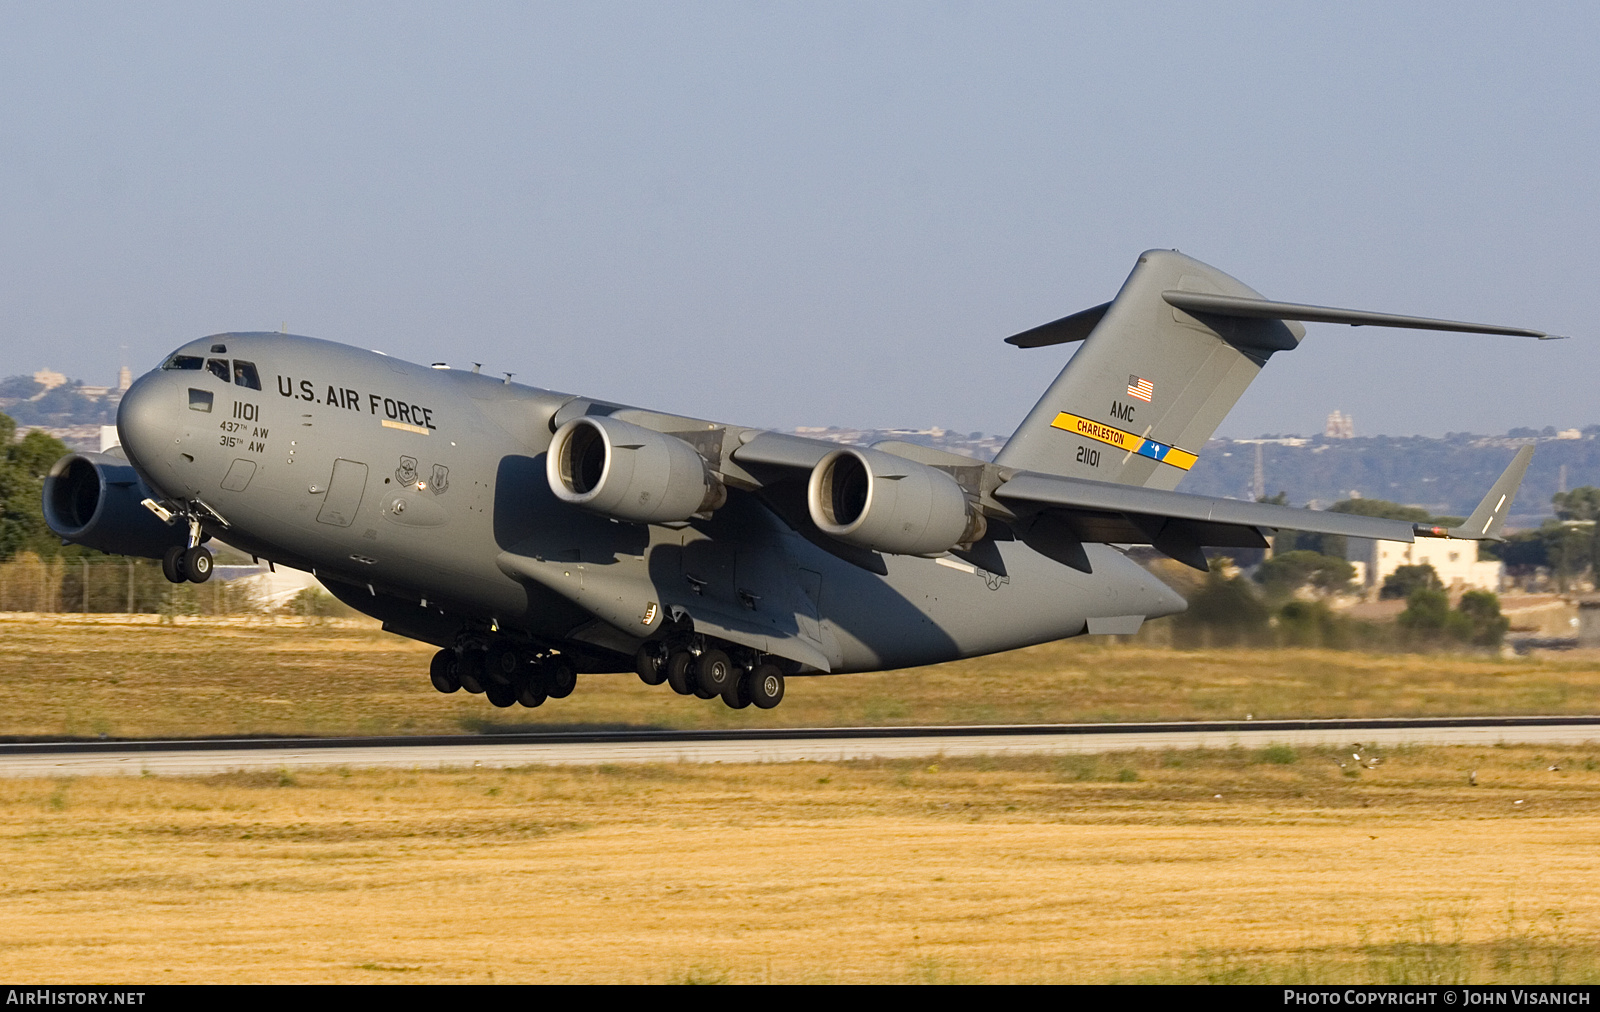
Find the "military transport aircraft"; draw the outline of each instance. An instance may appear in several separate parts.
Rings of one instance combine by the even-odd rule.
[[[44,489],[45,517],[62,538],[104,551],[160,559],[168,580],[202,582],[211,574],[213,536],[269,562],[312,572],[336,596],[398,634],[438,645],[430,679],[441,692],[483,692],[495,706],[535,706],[573,692],[578,672],[636,671],[645,682],[739,707],[778,705],[788,677],[918,666],[1084,634],[1131,634],[1148,618],[1182,612],[1185,601],[1125,553],[1141,544],[1203,571],[1206,547],[1265,547],[1268,533],[1286,529],[1411,542],[1416,536],[1496,539],[1529,459],[1525,446],[1464,525],[1452,529],[1172,492],[1228,410],[1272,354],[1297,348],[1307,321],[1544,337],[1542,332],[1268,301],[1230,276],[1175,251],[1147,251],[1113,300],[1007,339],[1020,348],[1084,342],[992,463],[897,441],[860,448],[553,392],[435,363],[430,368],[322,340],[272,333],[227,333],[189,342],[133,385],[120,404],[116,451],[70,454],[54,465]]]

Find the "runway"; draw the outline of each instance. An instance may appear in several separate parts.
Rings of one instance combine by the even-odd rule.
[[[201,775],[252,769],[361,768],[453,768],[626,763],[751,763],[978,755],[1095,753],[1137,749],[1257,748],[1278,742],[1298,746],[1494,745],[1500,743],[1577,744],[1600,743],[1600,717],[1549,716],[1404,719],[928,727],[757,729],[729,731],[576,730],[501,735],[319,739],[239,739],[200,741],[30,742],[0,744],[0,777],[28,777],[131,775]]]

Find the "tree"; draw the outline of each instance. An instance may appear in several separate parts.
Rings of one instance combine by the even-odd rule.
[[[1600,518],[1600,489],[1592,486],[1582,486],[1567,492],[1557,492],[1551,498],[1558,519],[1571,521],[1594,521]]]
[[[1429,590],[1443,592],[1442,582],[1431,564],[1420,564],[1399,566],[1387,578],[1378,596],[1383,599],[1405,599],[1409,602],[1418,590]]]
[[[1411,591],[1407,599],[1407,608],[1397,618],[1398,624],[1416,639],[1424,642],[1451,639],[1464,641],[1470,637],[1472,630],[1471,621],[1465,614],[1450,609],[1448,596],[1441,588],[1421,586]]]
[[[10,417],[0,413],[0,441],[4,442],[0,455],[0,561],[8,560],[20,550],[32,549],[42,556],[60,554],[59,540],[52,535],[44,521],[42,509],[42,485],[50,467],[69,450],[61,441],[38,431],[30,432],[20,441],[13,442],[16,425]]]
[[[1275,555],[1262,563],[1255,572],[1255,580],[1262,585],[1270,598],[1281,599],[1294,596],[1301,589],[1309,585],[1322,594],[1334,594],[1347,591],[1354,576],[1354,567],[1346,560],[1306,550],[1295,550]]]
[[[1600,523],[1600,488],[1583,486],[1564,493],[1558,492],[1551,498],[1557,517],[1571,525],[1564,527],[1566,533],[1557,543],[1555,557],[1558,583],[1564,591],[1569,577],[1586,567],[1600,573]]]
[[[1178,619],[1179,626],[1194,630],[1201,627],[1211,630],[1220,645],[1232,645],[1258,636],[1265,630],[1269,613],[1268,607],[1256,594],[1248,581],[1240,576],[1227,576],[1228,559],[1213,560],[1204,581],[1189,597],[1189,608]]]
[[[1463,595],[1456,609],[1467,618],[1471,624],[1470,642],[1476,645],[1488,647],[1499,646],[1510,626],[1510,620],[1502,615],[1497,595],[1487,591],[1469,591]]]

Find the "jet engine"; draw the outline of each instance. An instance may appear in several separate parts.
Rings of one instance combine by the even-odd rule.
[[[152,495],[126,460],[114,455],[99,453],[71,453],[54,463],[43,485],[43,514],[50,529],[64,539],[108,553],[160,559],[169,547],[187,545],[188,529],[182,526],[169,526],[140,504]]]
[[[698,513],[718,509],[726,500],[726,489],[711,472],[702,456],[685,440],[605,416],[585,416],[570,420],[555,432],[547,457],[547,479],[557,498],[605,516],[638,523],[661,523],[685,520]]]
[[[824,533],[847,544],[892,554],[935,555],[983,537],[987,526],[984,516],[970,505],[962,489],[950,475],[935,468],[872,449],[844,448],[830,453],[815,466],[808,485],[808,505],[811,519]]]

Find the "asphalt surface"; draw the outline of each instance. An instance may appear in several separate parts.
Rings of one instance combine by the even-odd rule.
[[[537,764],[712,762],[736,763],[815,761],[870,758],[1089,753],[1138,749],[1251,748],[1280,742],[1296,746],[1490,745],[1512,743],[1575,745],[1600,742],[1600,717],[1551,716],[1121,724],[749,729],[726,731],[576,730],[485,736],[432,736],[319,739],[256,739],[0,743],[0,776],[27,777],[78,775],[201,775],[250,769],[507,767]]]

